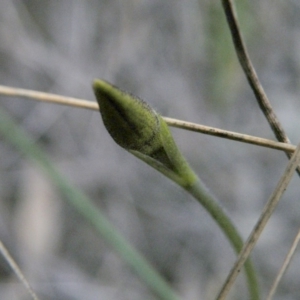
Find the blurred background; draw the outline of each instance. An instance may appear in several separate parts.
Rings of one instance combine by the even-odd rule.
[[[238,63],[221,6],[221,1],[191,0],[102,0],[80,1],[0,0],[0,84],[87,99],[95,102],[91,86],[93,78],[102,78],[144,99],[162,115],[257,136],[275,139],[256,102]],[[184,191],[115,144],[104,128],[99,113],[95,112],[0,95],[0,104],[33,139],[43,148],[54,164],[71,182],[85,192],[119,230],[151,263],[185,300],[213,299],[229,271],[236,257],[228,242],[207,213]],[[27,161],[0,136],[0,237],[14,256],[41,299],[47,300],[108,299],[114,300],[157,299],[148,288],[99,236],[92,227],[65,202],[59,191],[35,165]],[[284,170],[288,160],[282,152],[172,128],[176,141],[190,163],[231,217],[245,239],[249,234]],[[300,113],[300,1],[240,0],[237,7],[242,31],[260,79],[283,126],[294,144],[299,143]],[[295,175],[253,253],[263,293],[267,293],[300,226],[299,178]],[[5,300],[29,299],[27,293],[1,256],[0,261],[0,299]],[[296,253],[293,261],[281,283],[276,299],[299,299],[300,256]],[[245,299],[246,290],[242,274],[236,285],[234,299]]]

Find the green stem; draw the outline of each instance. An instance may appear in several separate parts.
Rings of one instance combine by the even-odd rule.
[[[33,142],[22,129],[17,126],[7,113],[0,108],[0,132],[7,141],[8,141],[29,159],[37,163],[61,191],[64,196],[75,209],[92,224],[106,242],[111,245],[116,252],[120,255],[126,263],[132,267],[141,279],[145,281],[152,290],[158,295],[159,299],[166,300],[179,300],[179,298],[162,277],[145,259],[140,253],[136,251],[114,227],[100,210],[100,209],[93,204],[89,198],[78,189],[67,181],[56,169],[53,164],[41,149],[36,145]]]
[[[230,242],[235,251],[239,254],[242,249],[243,245],[243,240],[237,230],[233,224],[230,219],[223,210],[218,204],[216,200],[209,192],[203,183],[199,179],[196,183],[189,187],[185,187],[186,191],[190,193],[209,213],[219,226]],[[250,259],[248,259],[244,265],[251,300],[257,300],[260,298],[259,293],[258,281],[254,267]]]
[[[164,119],[147,104],[143,101],[123,91],[103,80],[95,80],[93,86],[96,98],[101,108],[100,112],[105,126],[116,143],[166,176],[193,195],[204,207],[211,215],[225,234],[237,253],[241,252],[243,245],[243,241],[230,219],[223,211],[193,171],[179,150],[174,140],[167,124]],[[249,260],[245,265],[246,274],[248,283],[251,300],[259,300],[258,284],[255,271],[252,264]]]

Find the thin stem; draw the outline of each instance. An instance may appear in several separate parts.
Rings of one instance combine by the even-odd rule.
[[[269,293],[266,299],[267,300],[271,300],[273,297],[279,284],[291,261],[295,253],[295,251],[300,240],[300,230],[299,230],[288,253],[279,272],[278,273],[273,283]]]
[[[7,96],[15,96],[20,97],[37,100],[39,101],[52,103],[59,104],[76,107],[80,108],[84,108],[94,110],[99,110],[99,107],[97,103],[81,99],[70,97],[63,96],[55,94],[48,93],[31,90],[11,87],[0,85],[0,94]]]
[[[226,280],[218,296],[217,300],[224,300],[227,296],[244,263],[245,263],[254,247],[259,237],[266,225],[278,203],[280,199],[287,187],[296,169],[300,162],[300,143],[288,164],[286,169],[284,173],[267,203],[264,208],[259,219],[251,233],[240,254]]]
[[[8,115],[0,108],[0,132],[4,138],[24,154],[25,157],[37,163],[61,191],[65,198],[86,220],[90,222],[102,237],[122,258],[148,285],[161,299],[168,300],[179,300],[179,298],[169,286],[165,280],[145,259],[140,253],[136,251],[114,227],[100,210],[100,209],[93,204],[89,198],[78,189],[70,184],[56,169],[53,164],[39,147],[33,143],[33,142],[22,129],[18,127]]]
[[[217,128],[194,123],[166,117],[162,117],[170,127],[171,126],[191,131],[198,132],[205,134],[246,143],[288,152],[295,152],[296,146],[290,144],[278,142],[258,137],[225,130]],[[98,103],[81,99],[63,96],[59,95],[35,91],[4,86],[0,86],[0,94],[8,96],[21,97],[32,99],[45,102],[58,104],[98,111],[99,111],[99,107]]]
[[[239,254],[243,247],[243,241],[240,235],[230,219],[219,205],[212,195],[208,192],[203,183],[199,180],[198,182],[191,187],[186,189],[189,193],[195,197],[200,203],[209,213],[216,222],[228,239],[233,247],[237,254]],[[244,266],[251,300],[259,300],[259,289],[258,282],[255,270],[253,265],[250,259],[248,259]]]
[[[12,269],[15,273],[18,278],[28,292],[32,298],[34,300],[39,300],[39,299],[33,290],[31,286],[22,272],[20,268],[11,255],[8,250],[4,245],[0,239],[0,252]]]
[[[175,119],[166,117],[163,117],[169,126],[180,128],[191,131],[199,132],[205,134],[219,137],[227,139],[241,142],[260,146],[273,149],[280,150],[287,152],[294,152],[297,146],[290,144],[278,142],[263,138],[258,137],[225,130],[218,128],[212,127],[190,122]]]
[[[232,0],[222,0],[223,7],[227,20],[230,30],[235,49],[240,63],[245,74],[249,84],[253,91],[257,101],[268,122],[278,141],[285,143],[290,143],[289,139],[273,109],[269,100],[260,82],[254,67],[252,63],[240,31],[235,9]],[[288,158],[292,157],[290,152],[285,152]],[[300,176],[300,166],[297,170],[298,175]]]
[[[269,100],[258,78],[257,74],[251,61],[240,31],[235,9],[232,0],[222,0],[223,6],[227,20],[231,33],[233,41],[238,58],[250,85],[262,110],[268,121],[278,140],[282,142],[288,143],[289,141],[280,123],[273,110]]]
[[[154,168],[176,183],[196,198],[199,202],[210,214],[215,221],[219,226],[238,254],[242,248],[243,241],[230,219],[223,211],[218,204],[216,199],[210,194],[204,185],[191,168],[178,148],[173,138],[168,125],[154,110],[143,102],[120,90],[114,86],[102,80],[95,80],[93,86],[96,98],[101,108],[101,115],[106,128],[116,143]],[[259,298],[258,285],[256,278],[256,274],[251,263],[247,263],[246,270],[249,291],[252,300],[256,300]]]

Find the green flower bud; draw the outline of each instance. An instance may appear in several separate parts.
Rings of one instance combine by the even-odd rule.
[[[104,81],[100,80],[96,80],[93,85],[96,97],[100,107],[101,107],[100,112],[102,116],[103,122],[106,128],[116,143],[127,150],[135,150],[147,154],[152,150],[154,144],[158,144],[156,140],[159,129],[159,120],[155,111],[145,102],[137,98],[126,93]]]
[[[185,188],[192,185],[197,179],[197,178],[178,149],[171,134],[167,124],[160,115],[156,112],[145,102],[129,94],[102,80],[95,80],[93,86],[97,101],[98,101],[104,125],[116,143],[147,163]]]
[[[223,211],[216,200],[208,191],[192,170],[178,149],[175,143],[168,126],[164,119],[147,104],[145,102],[122,91],[110,84],[101,80],[95,80],[93,86],[104,124],[115,142],[128,151],[162,173],[181,186],[197,199],[210,214],[221,228],[235,250],[239,253],[243,246],[243,241],[229,218]],[[256,274],[250,261],[245,264],[246,272],[251,299],[259,299],[258,286]]]

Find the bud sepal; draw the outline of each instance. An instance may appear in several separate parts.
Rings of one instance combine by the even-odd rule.
[[[125,92],[102,80],[95,80],[93,86],[97,101],[98,101],[104,125],[117,144],[122,147],[186,189],[197,181],[197,177],[179,150],[175,143],[167,124],[161,116],[144,101]]]

